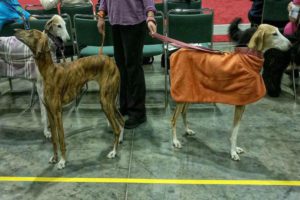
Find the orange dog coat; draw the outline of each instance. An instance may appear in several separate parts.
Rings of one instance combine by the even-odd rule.
[[[171,55],[170,61],[171,97],[177,102],[199,103],[206,102],[222,103],[234,105],[245,105],[256,101],[260,99],[265,95],[266,91],[264,83],[260,73],[263,64],[263,60],[261,57],[247,53],[238,52],[219,54],[209,53],[191,49],[181,49]]]

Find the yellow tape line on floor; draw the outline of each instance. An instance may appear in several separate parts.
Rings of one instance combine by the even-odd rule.
[[[0,177],[0,182],[48,182],[71,183],[119,183],[142,184],[176,184],[183,185],[181,184],[190,185],[243,185],[264,186],[300,186],[300,181],[275,180],[196,180],[174,179],[148,179],[126,178],[77,178],[55,177]]]

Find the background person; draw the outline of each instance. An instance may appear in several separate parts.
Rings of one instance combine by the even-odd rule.
[[[40,0],[40,2],[44,9],[48,10],[54,8],[56,8],[57,7],[60,2],[61,4],[61,6],[70,6],[80,4],[84,4],[88,3],[92,4],[93,3],[89,0]]]
[[[252,5],[248,13],[248,18],[251,24],[251,26],[253,26],[261,24],[263,8],[263,0],[249,0],[252,1]]]
[[[300,4],[300,0],[293,0],[290,4],[289,2],[288,8],[287,8],[289,12],[289,21],[286,25],[284,29],[284,33],[286,36],[290,36],[294,34],[297,30],[299,22],[299,18]]]
[[[26,26],[26,20],[27,22],[30,18],[30,13],[24,10],[18,1],[19,0],[1,0],[0,3],[0,31],[2,30],[3,26],[7,23],[11,23],[16,22],[22,24],[20,23],[25,23]]]
[[[252,5],[248,13],[248,18],[251,24],[251,26],[257,26],[262,23],[262,18],[263,10],[264,0],[249,0],[252,1]],[[283,29],[287,22],[287,21],[266,20],[265,20],[264,19],[264,23],[272,25],[278,27],[279,29]],[[281,12],[279,11],[273,10],[275,11],[273,12]]]

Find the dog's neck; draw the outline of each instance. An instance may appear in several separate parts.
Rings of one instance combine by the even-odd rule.
[[[35,57],[35,61],[38,67],[39,71],[42,76],[42,77],[46,77],[50,70],[53,70],[53,67],[54,63],[51,54],[50,48],[48,45],[48,50],[45,51],[41,53],[37,56]],[[50,39],[51,38],[48,38],[48,43]]]
[[[59,37],[56,36],[47,30],[45,30],[45,32],[47,35],[50,40],[51,38],[51,41],[55,44],[56,50],[63,51],[64,51],[64,44],[63,40]]]
[[[45,31],[46,35],[47,33],[48,39],[48,46],[50,50],[51,51],[46,51],[40,54],[39,57],[35,57],[35,60],[39,69],[40,74],[44,77],[45,76],[46,76],[49,70],[53,67],[49,67],[50,65],[54,65],[54,60],[56,60],[56,52],[59,48],[59,50],[63,50],[64,49],[64,45],[62,39],[53,35],[53,34],[46,30]]]

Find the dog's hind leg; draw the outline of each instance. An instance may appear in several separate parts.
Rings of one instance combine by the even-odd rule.
[[[174,147],[179,148],[183,147],[182,146],[180,142],[177,137],[176,132],[176,126],[178,117],[183,110],[186,104],[184,103],[178,103],[177,102],[176,107],[171,120],[172,131],[172,135],[173,139],[172,140]]]
[[[124,128],[125,123],[124,119],[122,115],[119,111],[115,105],[114,108],[116,114],[118,125],[120,126],[121,132],[119,138],[119,143],[122,143],[123,142]]]
[[[238,153],[239,154],[244,152],[242,148],[236,146],[237,144],[237,139],[240,122],[245,109],[245,106],[235,106],[235,110],[234,117],[233,127],[232,134],[230,139],[231,143],[231,158],[234,160],[240,160]]]
[[[196,133],[188,127],[187,119],[186,115],[187,117],[187,112],[189,104],[187,103],[186,103],[183,108],[182,110],[182,114],[181,112],[183,121],[185,127],[185,131],[187,135],[193,135]]]
[[[112,128],[115,135],[115,137],[113,145],[113,150],[106,156],[109,158],[113,158],[116,156],[118,144],[119,142],[119,138],[122,130],[121,129],[121,125],[118,123],[116,114],[115,112],[116,106],[114,103],[114,101],[110,101],[110,99],[107,91],[105,91],[105,88],[100,88],[100,93],[101,91],[100,98],[100,102],[103,110]]]

